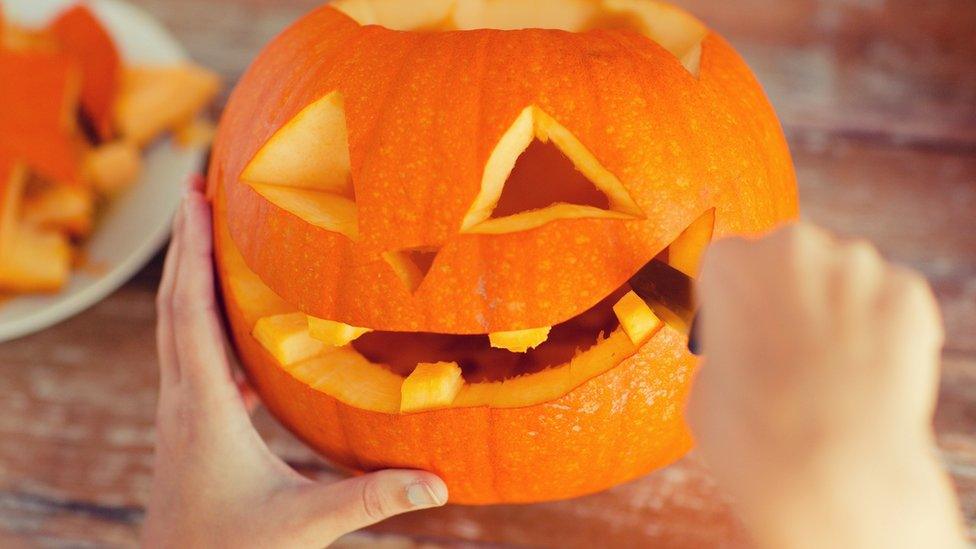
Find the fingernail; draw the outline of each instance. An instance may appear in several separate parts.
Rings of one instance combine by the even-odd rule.
[[[446,488],[442,484],[436,487],[425,481],[421,481],[413,484],[407,487],[407,497],[409,502],[416,507],[421,508],[440,506],[445,504],[447,499],[447,493]]]

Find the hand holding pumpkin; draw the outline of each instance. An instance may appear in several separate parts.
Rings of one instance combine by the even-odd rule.
[[[942,332],[937,304],[922,277],[888,265],[867,243],[837,243],[820,229],[797,225],[758,242],[726,240],[714,245],[707,258],[701,288],[704,311],[702,333],[709,358],[696,381],[689,412],[700,450],[724,486],[738,499],[741,513],[762,547],[947,547],[964,546],[952,491],[936,460],[930,425],[935,403]]]
[[[217,311],[212,273],[210,213],[202,193],[196,187],[190,191],[177,218],[158,299],[159,316],[158,337],[161,385],[157,422],[156,468],[143,540],[148,547],[323,547],[345,534],[402,512],[444,504],[447,498],[446,486],[435,475],[416,471],[383,471],[326,485],[301,476],[269,450],[251,424],[247,408],[233,380]]]

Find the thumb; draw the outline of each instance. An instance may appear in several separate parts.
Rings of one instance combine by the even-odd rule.
[[[444,482],[434,474],[419,471],[401,470],[386,470],[344,480],[330,485],[314,484],[302,488],[303,508],[312,514],[309,521],[314,537],[320,540],[333,540],[352,532],[380,522],[390,517],[412,511],[445,505],[448,498],[448,491]]]

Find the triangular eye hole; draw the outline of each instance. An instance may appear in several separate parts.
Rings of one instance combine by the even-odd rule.
[[[348,134],[343,98],[337,90],[310,104],[274,134],[258,152],[242,173],[241,179],[270,202],[319,227],[343,234],[354,240],[358,237],[358,215],[352,186]]]
[[[544,112],[534,106],[525,109],[501,139],[489,158],[483,175],[481,191],[462,222],[462,233],[501,234],[529,230],[560,219],[598,218],[611,219],[640,219],[644,214],[618,178],[608,171],[574,135]]]
[[[440,247],[419,247],[383,253],[383,258],[391,267],[410,292],[416,292],[428,275],[440,250]]]

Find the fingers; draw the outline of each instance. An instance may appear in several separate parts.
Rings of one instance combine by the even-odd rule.
[[[156,303],[157,309],[157,322],[156,333],[160,374],[161,390],[165,392],[179,380],[179,361],[176,353],[172,322],[171,306],[173,290],[179,265],[181,236],[184,216],[182,207],[175,214],[170,245],[166,256],[161,284],[158,291]]]
[[[224,333],[219,320],[214,283],[212,261],[212,237],[209,207],[200,191],[193,188],[183,202],[183,222],[180,232],[179,261],[170,301],[172,328],[174,334],[175,350],[180,360],[180,383],[186,385],[186,390],[195,394],[195,400],[204,405],[213,400],[224,402],[230,400],[239,401],[224,347]],[[232,394],[235,398],[227,399]]]
[[[315,514],[310,524],[315,536],[321,540],[333,540],[344,535],[382,521],[393,516],[422,509],[441,506],[448,501],[448,489],[441,479],[431,473],[402,470],[389,470],[369,474],[328,485],[311,485],[302,496],[305,500],[303,507]]]

